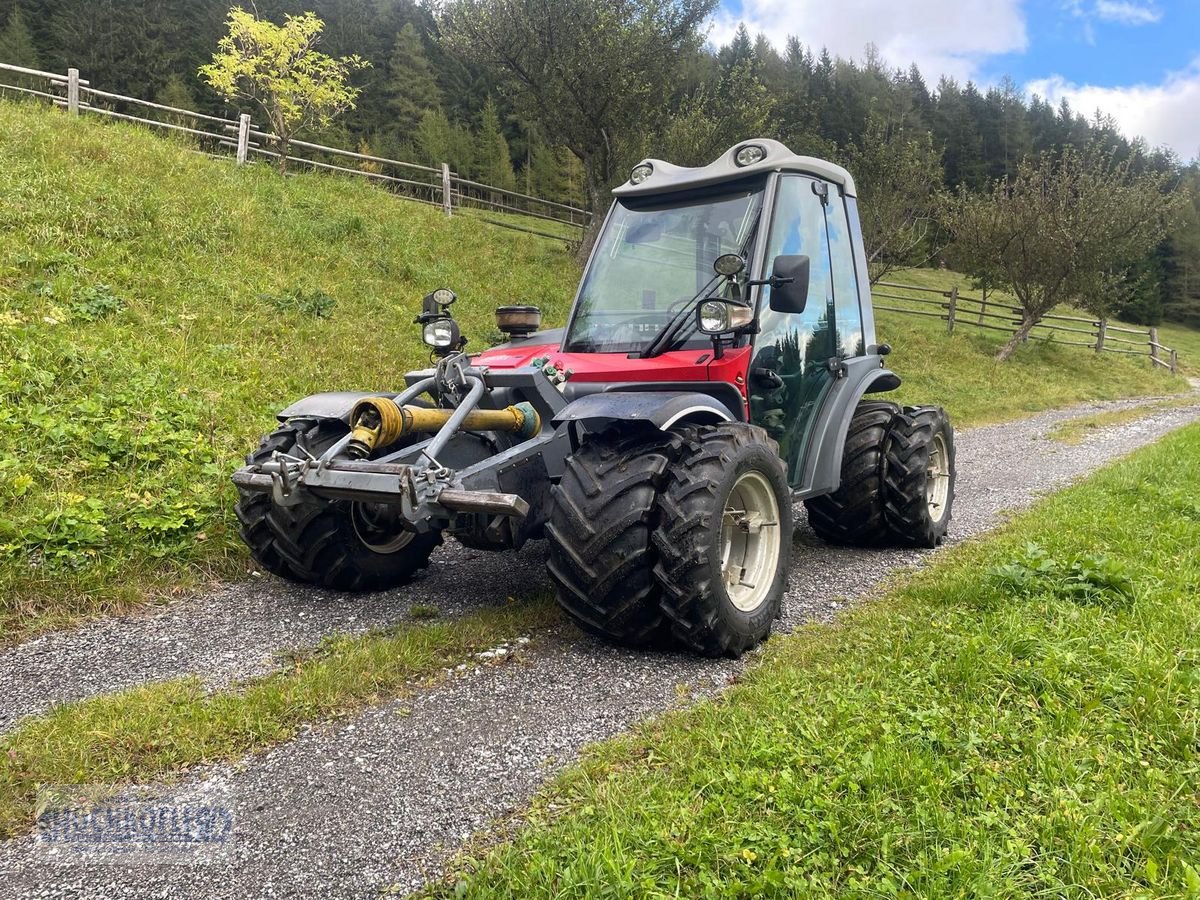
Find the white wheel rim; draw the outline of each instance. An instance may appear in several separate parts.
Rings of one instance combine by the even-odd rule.
[[[780,556],[780,509],[770,481],[757,471],[747,471],[738,478],[726,501],[721,524],[721,553],[722,577],[728,596],[735,607],[742,612],[753,612],[765,602],[776,577]]]
[[[946,514],[950,488],[950,469],[948,448],[944,435],[938,432],[934,437],[930,450],[925,492],[928,514],[933,522],[940,523]]]
[[[381,525],[380,511],[376,505],[353,503],[351,509],[351,521],[356,535],[365,548],[373,552],[382,555],[394,554],[408,545],[415,536],[414,532],[403,530],[389,534],[386,528]]]

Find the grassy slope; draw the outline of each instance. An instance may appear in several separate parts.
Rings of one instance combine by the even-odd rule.
[[[1031,341],[1005,363],[997,363],[991,358],[1007,338],[1002,332],[961,326],[952,337],[946,335],[943,321],[879,311],[877,329],[881,341],[891,342],[896,349],[887,362],[906,380],[897,397],[907,403],[936,402],[946,406],[960,426],[1008,420],[1034,411],[1086,401],[1187,391],[1185,379],[1172,377],[1163,370],[1151,371],[1149,361],[1121,354],[1097,354],[1084,348]],[[909,270],[893,274],[888,280],[948,291],[956,283],[962,291],[978,296],[959,273],[935,270]],[[1200,335],[1182,327],[1163,327],[1160,337],[1169,347],[1171,339],[1181,344],[1181,359],[1200,372],[1200,345],[1189,351]],[[879,299],[881,305],[904,306],[903,300]],[[1014,302],[999,292],[994,296],[998,302]],[[891,294],[907,293],[890,288],[879,288]],[[933,300],[932,295],[911,292],[915,296]],[[931,307],[912,304],[912,308],[932,311]]]
[[[458,887],[468,896],[851,896],[991,897],[1200,896],[1200,744],[1200,556],[1200,425],[1174,436],[1022,515],[993,540],[961,546],[886,598],[831,626],[814,626],[770,644],[765,662],[722,699],[677,713],[596,749],[540,799],[528,827],[495,851]],[[1028,541],[1040,542],[1045,556],[1028,556]],[[983,574],[1007,564],[1007,581]],[[1066,575],[1038,574],[1058,565]]]
[[[578,272],[561,243],[490,226],[468,213],[447,221],[433,208],[395,200],[369,184],[319,175],[282,179],[267,168],[236,169],[135,129],[0,102],[0,510],[0,642],[67,617],[109,609],[157,591],[185,589],[201,580],[244,572],[247,561],[234,535],[228,474],[282,405],[311,391],[395,386],[404,370],[424,361],[412,318],[421,295],[436,286],[452,286],[462,296],[455,312],[479,347],[491,330],[491,309],[500,302],[538,303],[550,324],[562,324]],[[962,425],[1086,399],[1174,391],[1176,384],[1122,358],[1101,359],[1070,349],[1027,348],[1008,366],[996,367],[988,360],[995,341],[965,334],[946,340],[935,321],[883,315],[881,333],[897,347],[891,363],[905,376],[904,400],[945,403]],[[299,309],[279,309],[259,295],[281,298],[294,289],[325,292],[338,302],[330,318],[316,318]]]
[[[536,303],[554,320],[562,320],[578,273],[563,245],[482,223],[469,214],[446,220],[437,209],[396,200],[365,183],[321,177],[280,178],[266,167],[240,168],[198,156],[142,132],[0,102],[0,509],[0,629],[51,608],[64,614],[139,596],[146,590],[244,570],[244,557],[234,535],[228,474],[285,403],[312,391],[395,386],[404,371],[426,361],[412,320],[424,292],[451,285],[462,298],[455,312],[478,343],[491,328],[491,309],[503,302]],[[324,291],[338,302],[329,319],[276,309],[259,294],[280,295],[295,288]],[[119,311],[85,322],[111,295],[124,304]]]

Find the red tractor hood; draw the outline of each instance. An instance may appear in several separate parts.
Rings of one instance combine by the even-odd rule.
[[[530,365],[535,360],[544,358],[560,370],[570,370],[572,381],[621,383],[630,382],[689,382],[718,381],[732,384],[746,397],[746,376],[750,353],[750,347],[727,349],[721,359],[715,359],[712,349],[671,351],[649,359],[632,359],[625,353],[565,353],[555,344],[509,345],[481,352],[473,357],[474,363],[496,369],[518,368]]]

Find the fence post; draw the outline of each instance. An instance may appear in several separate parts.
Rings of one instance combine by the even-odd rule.
[[[251,119],[250,115],[244,113],[240,115],[239,124],[236,157],[236,161],[238,166],[246,164],[248,156]]]
[[[1107,318],[1102,316],[1098,323],[1097,340],[1095,346],[1095,350],[1098,354],[1104,350],[1107,330]]]
[[[1170,372],[1173,374],[1178,374],[1178,350],[1172,349],[1170,353]]]
[[[954,284],[949,293],[949,303],[947,309],[948,310],[947,323],[948,334],[953,334],[955,327],[958,292],[958,287]]]
[[[74,68],[68,68],[67,93],[67,106],[68,110],[71,115],[78,115],[80,110],[80,74],[78,69]]]
[[[450,169],[448,163],[442,163],[442,175],[443,211],[446,216],[452,216],[452,205]]]
[[[1152,362],[1152,370],[1159,361],[1158,352],[1158,331],[1157,326],[1149,326],[1149,351]]]

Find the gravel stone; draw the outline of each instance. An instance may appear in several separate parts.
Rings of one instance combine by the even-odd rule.
[[[551,774],[575,759],[586,744],[613,736],[647,717],[721,691],[753,660],[705,660],[677,653],[629,651],[611,647],[566,627],[530,642],[515,641],[455,670],[417,696],[373,706],[345,722],[313,726],[294,740],[231,765],[206,767],[154,793],[164,805],[217,796],[235,808],[235,836],[227,856],[188,865],[55,864],[30,837],[0,844],[0,881],[9,897],[160,897],[196,894],[213,897],[366,897],[415,889],[434,876],[471,836],[521,809]],[[427,577],[402,590],[353,600],[274,582],[228,586],[212,596],[175,603],[146,615],[109,620],[33,641],[0,655],[0,702],[8,721],[64,700],[191,672],[216,685],[272,668],[274,655],[288,647],[309,644],[334,630],[356,630],[400,620],[413,603],[433,603],[447,615],[546,587],[540,545],[530,545],[515,560],[449,547],[439,553]],[[977,536],[1001,523],[1007,514],[1200,417],[1200,398],[1192,405],[1154,410],[1139,421],[1101,428],[1076,447],[1050,441],[1046,432],[1065,419],[1139,405],[1132,401],[1090,405],[962,432],[957,441],[958,491],[950,543]],[[889,577],[928,561],[928,551],[843,549],[826,546],[810,532],[798,505],[796,547],[780,631],[813,621],[827,621],[886,586]],[[470,585],[471,603],[464,602],[461,585]]]

